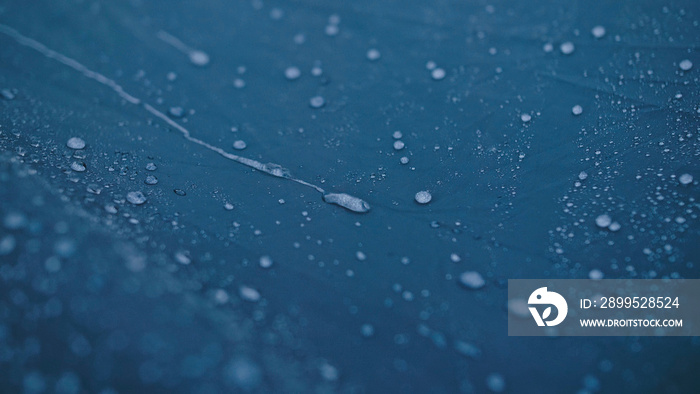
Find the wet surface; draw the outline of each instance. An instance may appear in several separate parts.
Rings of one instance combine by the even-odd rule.
[[[0,391],[117,392],[337,391],[344,392],[465,392],[688,391],[699,383],[692,373],[700,361],[698,338],[508,338],[505,282],[510,278],[625,278],[698,277],[699,94],[697,45],[700,40],[698,7],[695,2],[527,3],[399,2],[223,2],[207,0],[194,3],[50,1],[0,3],[0,215]]]

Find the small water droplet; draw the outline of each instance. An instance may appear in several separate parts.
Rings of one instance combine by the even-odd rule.
[[[155,176],[151,175],[150,175],[146,177],[144,183],[150,185],[156,185],[158,182],[157,178]]]
[[[285,78],[289,80],[293,80],[297,79],[301,76],[301,72],[299,68],[293,66],[285,69],[284,74],[285,74]]]
[[[693,177],[691,174],[685,173],[681,175],[678,177],[679,181],[682,185],[688,185],[692,183],[693,181]]]
[[[445,78],[446,74],[445,70],[441,68],[436,68],[431,71],[431,76],[433,80],[441,80]]]
[[[612,220],[610,216],[606,214],[603,214],[596,217],[595,222],[598,227],[603,228],[608,228],[612,222]]]
[[[366,56],[368,60],[373,61],[379,60],[381,56],[381,53],[376,49],[372,48],[367,51]]]
[[[78,137],[71,137],[67,142],[67,147],[71,149],[78,150],[84,149],[86,145],[85,141]]]
[[[147,163],[146,167],[146,170],[150,171],[154,171],[158,168],[157,167],[154,163]]]
[[[561,53],[565,55],[569,55],[573,53],[575,49],[575,47],[573,43],[569,41],[565,42],[560,45],[560,49]]]
[[[688,71],[692,69],[693,65],[692,61],[688,59],[683,59],[679,64],[680,69],[684,71]]]
[[[574,105],[576,106],[572,107],[572,111],[573,115],[579,116],[578,115],[582,114],[583,110],[582,106],[578,105]]]
[[[197,65],[195,66],[203,67],[209,64],[210,60],[210,58],[208,54],[200,50],[194,50],[189,53],[189,58],[192,64]]]
[[[135,205],[139,205],[144,204],[147,200],[147,199],[143,193],[139,191],[134,191],[127,193],[126,197],[128,202]]]
[[[73,171],[79,172],[83,172],[86,171],[86,167],[85,163],[77,162],[73,162],[70,167]]]
[[[477,272],[473,271],[467,271],[460,274],[459,279],[460,283],[464,286],[470,289],[479,289],[485,285],[485,281],[481,274]]]
[[[325,99],[321,96],[315,96],[310,99],[309,103],[311,107],[317,109],[323,107],[325,104]]]
[[[595,38],[599,39],[605,36],[606,32],[606,31],[605,27],[598,25],[594,27],[593,27],[591,31],[591,33]]]
[[[415,201],[419,203],[420,204],[427,204],[432,200],[432,196],[430,192],[426,191],[420,191],[415,194]]]
[[[181,196],[185,196],[186,194],[186,192],[184,190],[180,189],[175,189],[173,190],[176,195]]]

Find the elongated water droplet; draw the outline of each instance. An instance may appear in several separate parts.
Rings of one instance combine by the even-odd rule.
[[[357,197],[352,196],[345,193],[329,193],[322,196],[325,202],[338,205],[354,212],[363,213],[368,212],[370,208],[369,204],[365,201]]]

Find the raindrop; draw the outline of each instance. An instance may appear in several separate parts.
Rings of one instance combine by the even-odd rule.
[[[583,171],[581,171],[578,176],[579,180],[583,180],[587,179],[588,175],[587,172]]]
[[[135,205],[140,205],[146,202],[147,199],[142,192],[138,191],[134,191],[127,193],[126,197],[128,202]]]
[[[569,41],[565,42],[560,45],[560,49],[561,53],[565,55],[569,55],[573,53],[575,49],[575,47],[573,43]]]
[[[441,68],[436,68],[431,71],[431,76],[433,80],[441,80],[445,78],[446,74],[445,70]]]
[[[228,203],[228,202],[224,204],[224,209],[228,211],[229,211],[234,209],[234,205],[230,203]]]
[[[150,175],[146,177],[144,183],[150,185],[155,185],[158,183],[158,179],[154,176],[152,175]]]
[[[481,274],[477,272],[473,271],[467,271],[460,274],[459,280],[462,285],[470,289],[479,289],[485,285],[485,281]]]
[[[261,268],[269,268],[273,265],[273,261],[271,257],[267,255],[262,255],[259,260],[259,264]]]
[[[252,302],[256,302],[260,300],[261,296],[259,292],[255,289],[247,286],[241,286],[239,289],[239,293],[242,299],[246,301]]]
[[[247,143],[245,141],[241,140],[236,140],[233,144],[234,149],[238,150],[242,150],[246,148],[247,147]]]
[[[84,149],[86,145],[85,141],[80,138],[76,137],[71,137],[67,142],[67,147],[71,149],[78,150]]]
[[[492,392],[500,393],[504,391],[506,386],[504,377],[502,375],[495,373],[488,375],[486,380],[487,386]]]
[[[185,196],[186,194],[186,192],[184,190],[180,189],[175,189],[173,190],[176,195],[181,196]]]
[[[154,171],[158,168],[157,167],[154,163],[150,162],[152,163],[147,163],[146,167],[146,170],[150,171]]]
[[[229,362],[224,368],[224,376],[227,383],[237,387],[243,391],[254,391],[255,388],[259,386],[263,378],[261,369],[255,362],[243,357],[239,357]]]
[[[8,234],[1,238],[0,239],[0,256],[4,256],[10,254],[15,248],[16,244],[16,240],[14,236],[10,234]]]
[[[357,251],[356,253],[356,257],[358,261],[365,261],[366,259],[367,258],[365,253],[361,251]]]
[[[590,271],[588,275],[590,279],[594,280],[598,280],[603,279],[604,275],[603,272],[597,269],[594,269]]]
[[[368,60],[373,61],[379,60],[381,56],[381,53],[376,49],[372,48],[367,51],[366,56]]]
[[[70,167],[73,171],[79,172],[83,172],[86,171],[86,167],[84,163],[77,162],[73,162]]]
[[[420,204],[427,204],[432,200],[432,196],[430,192],[426,191],[420,191],[415,194],[415,201]]]
[[[366,202],[360,198],[349,195],[345,193],[327,193],[329,194],[324,194],[323,198],[325,202],[338,205],[355,212],[362,213],[370,211],[370,205]]]
[[[191,263],[191,259],[188,255],[188,252],[184,251],[178,251],[174,254],[174,258],[177,263],[184,265],[188,265]]]
[[[400,158],[400,163],[405,165],[409,163],[409,158],[405,156]]]
[[[402,138],[403,136],[402,132],[400,131],[394,131],[394,133],[392,135],[393,138],[397,140]]]
[[[336,25],[330,24],[325,27],[325,34],[328,36],[335,36],[337,35],[339,31],[339,27]]]
[[[394,149],[398,151],[398,150],[402,150],[405,146],[405,145],[402,141],[398,140],[393,143],[393,145]]]
[[[683,59],[679,64],[680,69],[684,71],[689,71],[693,66],[693,62],[688,59]]]
[[[593,27],[591,31],[591,33],[595,38],[599,39],[605,36],[606,32],[606,31],[605,27],[598,25],[594,27]]]
[[[177,106],[173,107],[169,107],[168,114],[173,118],[182,118],[185,114],[184,108]]]
[[[309,103],[311,107],[316,109],[319,108],[323,107],[325,104],[325,99],[321,96],[315,96],[310,99]]]
[[[608,227],[609,230],[613,232],[619,231],[621,228],[621,224],[617,222],[612,222]]]
[[[370,337],[374,335],[374,327],[370,324],[363,324],[361,327],[361,332],[364,337]]]
[[[596,225],[601,228],[607,228],[611,225],[612,221],[611,217],[607,214],[603,214],[598,216],[595,220]]]
[[[583,110],[582,106],[578,105],[576,105],[572,108],[572,112],[573,114],[578,116],[578,115],[582,114]]]
[[[13,100],[15,97],[15,95],[11,90],[7,89],[3,89],[1,90],[0,91],[0,96],[7,100]]]
[[[693,177],[691,174],[685,173],[679,176],[679,182],[683,185],[688,185],[692,183],[693,181]]]
[[[294,80],[299,78],[301,76],[301,72],[299,68],[295,67],[292,66],[285,69],[284,74],[286,79],[290,80]]]
[[[521,121],[525,123],[529,122],[531,119],[531,115],[526,113],[525,113],[521,115]]]
[[[200,50],[194,50],[189,53],[189,58],[192,64],[201,67],[208,65],[210,61],[210,58],[208,54]]]

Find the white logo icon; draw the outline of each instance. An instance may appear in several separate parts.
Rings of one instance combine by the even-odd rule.
[[[547,291],[547,287],[541,287],[534,291],[530,296],[528,300],[528,305],[553,305],[557,310],[556,319],[547,321],[546,319],[551,315],[552,307],[550,306],[546,308],[541,317],[535,307],[530,306],[529,309],[538,326],[555,326],[561,323],[565,318],[568,312],[568,306],[566,300],[559,294],[555,292]]]

